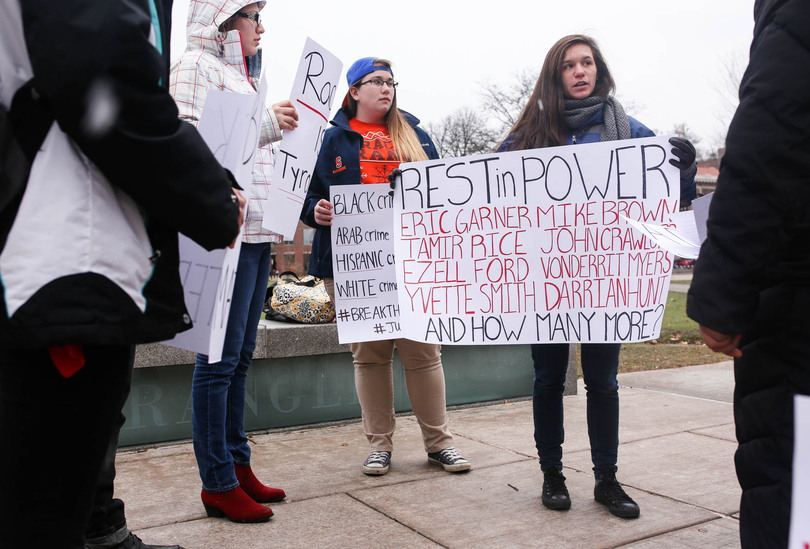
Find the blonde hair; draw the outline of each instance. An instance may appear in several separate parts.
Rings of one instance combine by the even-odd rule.
[[[397,107],[397,96],[395,92],[390,108],[384,119],[386,127],[394,145],[398,159],[403,162],[413,161],[428,160],[427,154],[420,143],[415,131],[407,121],[402,113]],[[349,93],[348,106],[350,118],[355,117],[357,112],[357,102]],[[392,63],[384,59],[376,59],[373,64],[391,69]],[[351,85],[354,87],[361,81],[359,80]]]

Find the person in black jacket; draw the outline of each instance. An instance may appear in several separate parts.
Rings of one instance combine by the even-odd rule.
[[[67,0],[60,2],[3,0],[0,28],[0,104],[32,165],[27,177],[7,177],[5,163],[0,191],[0,441],[0,548],[83,549],[92,507],[112,501],[113,457],[133,367],[134,344],[168,339],[191,326],[179,277],[178,230],[209,250],[233,245],[240,228],[244,200],[229,173],[220,166],[194,127],[179,120],[176,106],[168,91],[170,0]],[[132,549],[148,547],[126,529],[126,521],[112,532],[119,538],[94,541],[87,546]]]
[[[735,380],[734,411],[738,446],[735,462],[742,493],[740,512],[740,534],[743,548],[787,548],[790,524],[793,444],[794,438],[794,394],[810,395],[810,362],[805,348],[810,336],[810,123],[810,13],[806,0],[758,0],[754,6],[755,25],[749,65],[740,85],[740,103],[729,129],[716,190],[710,208],[707,239],[702,246],[687,300],[687,314],[699,324],[708,347],[734,357]]]

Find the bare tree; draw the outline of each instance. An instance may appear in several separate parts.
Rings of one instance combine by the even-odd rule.
[[[508,86],[488,82],[481,84],[482,90],[480,94],[482,98],[482,105],[483,111],[496,120],[500,125],[498,133],[502,135],[512,127],[532,94],[539,74],[538,70],[526,68],[516,74]]]
[[[488,82],[481,84],[482,109],[488,115],[499,123],[498,133],[500,137],[504,137],[506,133],[514,124],[533,93],[540,70],[525,68],[516,73],[509,86],[505,86]],[[644,110],[644,105],[634,100],[622,99],[621,102],[627,114],[631,115]]]
[[[689,140],[695,147],[701,142],[701,138],[690,129],[688,125],[684,122],[680,122],[675,124],[669,132],[667,132]]]
[[[622,106],[626,114],[635,118],[638,118],[646,109],[645,103],[633,99],[627,98],[617,95],[618,100]]]
[[[714,83],[715,90],[722,100],[722,110],[717,115],[724,128],[727,128],[735,112],[739,102],[739,87],[747,64],[747,60],[743,52],[738,51],[733,53],[730,53],[721,58],[721,63],[724,70],[719,73],[718,80]]]
[[[722,69],[714,83],[714,89],[721,100],[721,106],[716,115],[723,129],[712,138],[712,148],[715,152],[725,146],[725,137],[729,126],[739,102],[739,87],[748,62],[747,55],[741,51],[726,54],[721,59]]]
[[[439,123],[428,124],[426,128],[433,139],[441,157],[459,157],[490,152],[496,142],[498,134],[487,125],[487,120],[477,112],[467,107],[462,107],[443,118]]]

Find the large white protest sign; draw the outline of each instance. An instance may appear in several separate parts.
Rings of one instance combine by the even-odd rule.
[[[810,396],[802,395],[796,395],[794,400],[795,416],[795,431],[793,466],[791,518],[790,540],[788,545],[789,549],[810,549],[810,523],[807,519],[810,515]]]
[[[208,355],[210,363],[220,361],[228,318],[241,241],[238,237],[234,249],[208,251],[183,235],[179,235],[180,275],[184,290],[185,304],[194,327],[165,342],[170,345]],[[252,183],[252,170],[259,139],[259,132],[264,109],[266,89],[263,79],[256,95],[237,94],[216,90],[208,90],[202,116],[198,126],[199,132],[220,163],[231,171],[247,197]]]
[[[630,226],[623,218],[663,224],[679,207],[679,170],[669,164],[670,148],[666,136],[523,151],[404,164],[393,202],[397,283],[403,335],[410,339],[447,344],[644,341],[658,337],[673,263],[671,256]]]
[[[290,98],[299,116],[298,127],[294,130],[285,130],[277,156],[262,227],[290,238],[294,236],[304,200],[329,118],[342,68],[340,60],[310,38],[306,42]]]
[[[256,95],[238,94],[217,90],[208,90],[203,110],[197,129],[221,165],[229,169],[238,183],[245,191],[246,198],[253,180],[252,172],[260,136],[262,119],[264,115],[267,86],[265,81],[262,77]]]
[[[337,320],[340,343],[347,343],[400,338],[399,307],[397,299],[393,236],[393,199],[387,185],[356,184],[330,187],[334,215],[331,232]]]

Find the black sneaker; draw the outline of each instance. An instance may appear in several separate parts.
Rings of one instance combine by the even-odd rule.
[[[568,510],[571,506],[570,496],[565,484],[565,478],[560,470],[554,469],[544,470],[544,480],[542,490],[542,501],[543,505],[552,510]]]
[[[453,447],[450,447],[436,452],[428,453],[428,462],[441,465],[445,471],[452,472],[461,472],[468,471],[472,468],[470,462],[463,458]]]
[[[640,509],[634,500],[627,495],[612,473],[602,476],[602,479],[596,482],[594,490],[594,497],[597,502],[607,506],[610,513],[621,518],[638,518],[640,514]]]
[[[134,534],[130,532],[127,538],[120,543],[114,546],[112,549],[184,549],[177,545],[166,546],[162,545],[149,545],[144,543]]]
[[[363,472],[368,475],[383,475],[388,472],[392,453],[389,451],[373,451],[363,464]]]

